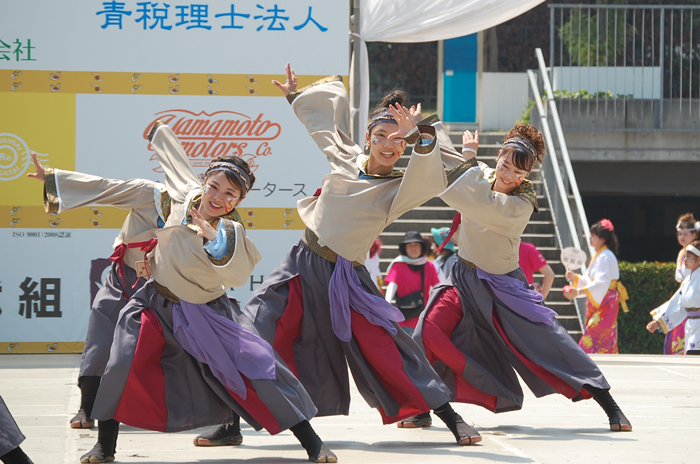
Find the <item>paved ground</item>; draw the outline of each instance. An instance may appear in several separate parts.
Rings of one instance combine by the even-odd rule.
[[[313,419],[316,430],[344,464],[365,463],[477,463],[493,462],[505,464],[536,463],[698,463],[700,457],[700,357],[601,355],[594,357],[613,386],[612,393],[634,425],[633,433],[610,433],[603,411],[592,400],[574,404],[559,395],[536,399],[528,393],[522,411],[496,415],[475,406],[461,404],[454,406],[469,422],[475,424],[484,438],[478,446],[458,447],[446,427],[434,421],[434,427],[418,430],[407,430],[382,425],[378,414],[367,406],[357,392],[353,392],[350,416]],[[79,390],[75,387],[79,363],[79,355],[1,355],[0,360],[0,392],[27,438],[22,446],[37,464],[77,463],[81,455],[96,442],[97,430],[71,430],[67,421],[78,410]],[[243,446],[205,449],[192,446],[192,438],[202,430],[172,434],[163,434],[122,426],[117,451],[117,462],[146,464],[163,463],[306,463],[306,454],[289,431],[273,437],[245,426]]]

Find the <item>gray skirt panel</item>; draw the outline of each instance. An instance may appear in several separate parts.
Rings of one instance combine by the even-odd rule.
[[[414,332],[414,339],[422,346],[424,318],[444,290],[450,287],[457,288],[462,305],[463,317],[453,332],[451,339],[455,346],[465,355],[467,362],[462,378],[480,390],[498,397],[499,407],[496,412],[518,409],[522,404],[522,391],[513,369],[515,369],[535,395],[539,397],[557,392],[522,361],[505,342],[493,322],[494,311],[508,340],[519,353],[529,360],[563,381],[579,393],[585,384],[604,389],[610,388],[599,368],[555,319],[552,326],[530,321],[511,310],[497,298],[487,283],[478,278],[476,270],[468,266],[460,260],[453,268],[448,280],[442,285],[435,288]],[[524,280],[521,269],[516,269],[509,276]],[[444,376],[450,369],[443,364],[435,367]]]
[[[173,335],[172,304],[156,291],[150,281],[129,302],[121,313],[117,326],[108,364],[97,395],[93,416],[101,420],[113,418],[125,389],[140,332],[142,312],[149,308],[155,313],[163,329],[165,345],[160,362],[165,378],[165,401],[167,412],[166,432],[176,432],[206,426],[232,422],[235,412],[257,430],[263,428],[246,409],[234,399],[212,373],[207,365],[196,360],[185,351]],[[294,376],[278,358],[275,380],[257,380],[249,379],[257,395],[273,415],[282,430],[314,417],[316,410],[311,399]],[[227,296],[223,296],[207,305],[215,312],[236,322],[257,333],[251,322],[247,319]]]
[[[4,401],[1,395],[0,397],[0,457],[17,448],[25,439]]]
[[[320,416],[349,414],[350,394],[348,372],[348,365],[360,393],[370,406],[376,408],[382,407],[388,416],[398,415],[401,405],[387,390],[362,352],[355,337],[346,343],[338,339],[332,328],[328,291],[335,264],[321,257],[301,242],[294,245],[279,265],[258,288],[244,310],[267,341],[273,344],[278,331],[277,323],[287,309],[289,294],[289,281],[298,276],[301,286],[303,303],[300,334],[293,342],[293,351],[298,377],[317,406]],[[430,366],[427,360],[414,341],[395,324],[397,335],[388,334],[392,339],[402,360],[403,370],[432,409],[448,401],[449,390]],[[355,269],[365,291],[382,297],[365,266],[360,266]]]
[[[135,270],[125,265],[123,266],[125,281],[120,278],[117,265],[112,263],[104,284],[97,292],[93,301],[89,319],[88,328],[84,350],[82,354],[79,376],[102,376],[107,365],[115,327],[121,310],[128,301],[124,293],[130,297],[145,284],[146,279],[139,279]],[[135,288],[131,287],[139,280]]]

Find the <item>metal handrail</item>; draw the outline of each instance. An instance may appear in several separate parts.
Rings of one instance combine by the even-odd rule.
[[[590,234],[589,225],[569,155],[556,105],[554,98],[554,94],[549,77],[543,55],[542,50],[537,47],[536,54],[547,98],[550,115],[552,119],[559,144],[562,160],[564,164],[567,176],[573,195],[578,217],[579,217],[590,256],[594,256],[594,251],[590,244]]]
[[[542,132],[547,146],[547,157],[553,168],[556,186],[562,198],[566,199],[568,196],[558,164],[556,152],[544,105],[539,93],[539,88],[536,75],[532,70],[528,70],[528,76],[533,93],[540,120]],[[570,231],[576,231],[573,215],[568,201],[562,201],[566,221]],[[566,241],[562,236],[561,228],[558,224],[555,217],[553,218],[560,247],[562,248],[566,247]],[[577,234],[573,233],[570,238],[573,246],[577,248],[582,248]],[[551,203],[553,200],[550,193],[548,194]],[[549,185],[545,182],[546,189],[549,190]]]
[[[543,103],[536,73],[532,70],[528,70],[528,77],[539,116],[541,129],[548,149],[548,164],[543,167],[543,179],[547,195],[550,202],[552,216],[560,248],[571,246],[576,248],[588,250],[589,256],[593,256],[593,250],[590,246],[590,233],[587,219],[570,159],[554,98],[550,80],[541,49],[537,48],[536,52],[539,68],[547,99],[547,106]],[[574,299],[581,328],[584,324],[586,311],[584,301],[580,299]],[[554,127],[563,166],[563,172],[558,158],[557,151],[550,126],[550,117]],[[570,202],[569,191],[566,180],[573,194],[573,209]],[[582,244],[581,236],[587,241]],[[586,272],[585,264],[581,271]],[[563,218],[561,213],[563,209]]]

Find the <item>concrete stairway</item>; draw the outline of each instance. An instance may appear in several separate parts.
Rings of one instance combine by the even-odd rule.
[[[529,176],[536,189],[540,211],[533,214],[529,223],[522,237],[523,241],[529,242],[535,245],[555,271],[556,277],[551,291],[546,301],[546,305],[558,313],[557,318],[576,341],[581,337],[581,329],[576,310],[575,305],[563,297],[562,288],[567,282],[564,277],[565,268],[560,261],[560,250],[556,242],[555,230],[548,201],[540,175],[540,171],[537,166]],[[431,227],[450,227],[455,211],[448,206],[439,198],[433,198],[419,207],[406,213],[388,227],[380,237],[383,243],[380,264],[381,271],[385,276],[387,266],[398,254],[398,246],[406,231],[417,230],[425,237],[429,237]],[[504,136],[504,133],[481,133],[478,159],[493,167]],[[450,135],[457,148],[461,150],[461,132],[451,132]],[[409,156],[404,154],[397,164],[398,169],[407,166]],[[542,275],[535,273],[535,281],[541,283]]]

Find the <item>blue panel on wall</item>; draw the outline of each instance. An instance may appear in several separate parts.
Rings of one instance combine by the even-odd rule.
[[[467,36],[461,37],[444,41],[443,78],[443,105],[444,111],[443,118],[445,122],[462,123],[476,123],[477,73],[477,58],[478,48],[477,33]]]

